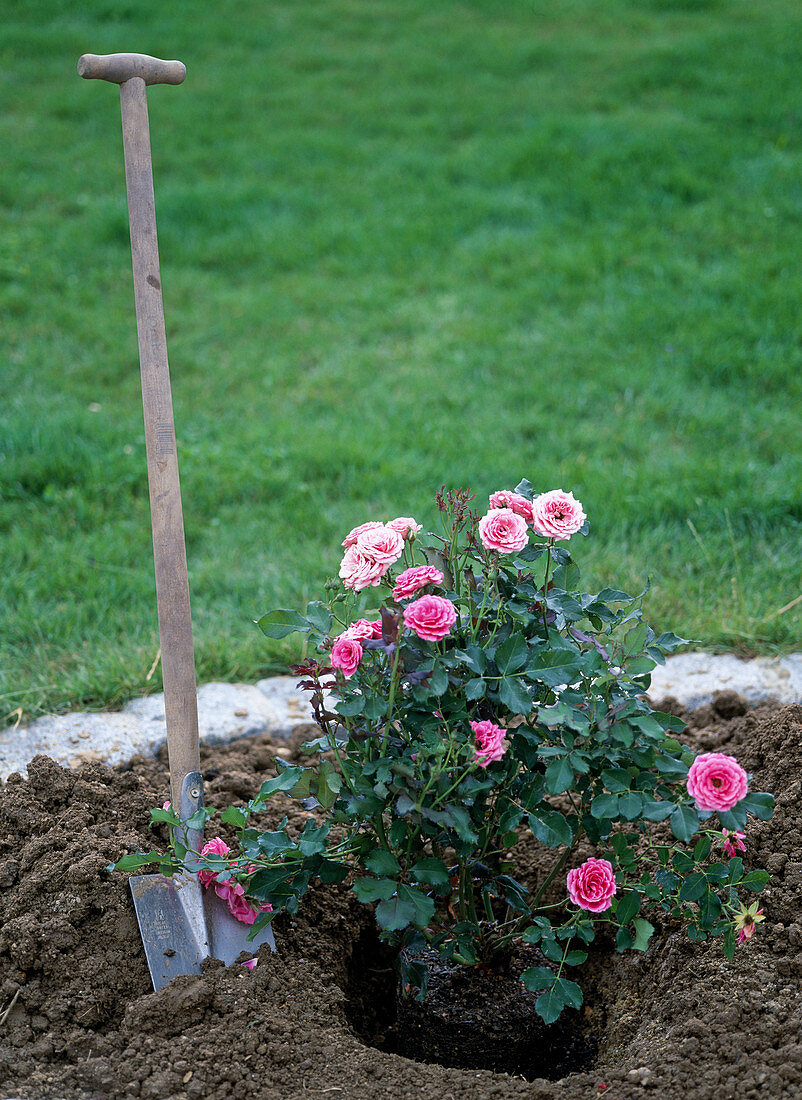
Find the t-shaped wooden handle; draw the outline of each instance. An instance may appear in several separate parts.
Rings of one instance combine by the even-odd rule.
[[[87,55],[78,62],[79,75],[120,84],[123,138],[142,387],[145,436],[153,534],[154,559],[172,801],[174,807],[180,807],[182,786],[186,774],[200,772],[196,683],[185,542],[160,276],[147,104],[147,83],[182,83],[186,69],[180,61],[164,61],[136,54]]]
[[[117,53],[106,55],[84,54],[79,59],[77,69],[80,76],[87,79],[103,79],[113,83],[122,84],[135,77],[141,78],[146,85],[159,84],[181,85],[186,75],[186,66],[178,60],[163,60],[146,55],[130,53]]]

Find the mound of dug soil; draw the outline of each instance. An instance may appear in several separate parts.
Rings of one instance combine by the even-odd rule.
[[[680,930],[657,937],[644,955],[597,951],[592,966],[579,971],[587,1002],[580,1021],[599,1049],[595,1064],[555,1081],[422,1064],[393,1052],[393,974],[387,954],[378,943],[371,914],[346,887],[314,887],[296,919],[280,918],[275,925],[278,954],[262,948],[254,971],[210,961],[201,976],[177,978],[158,993],[153,993],[125,876],[108,874],[103,867],[126,851],[159,845],[148,827],[148,810],[167,796],[166,760],[135,758],[121,769],[92,764],[70,772],[39,756],[30,767],[28,781],[12,776],[0,790],[0,1096],[38,1100],[141,1097],[268,1100],[323,1095],[359,1098],[515,1098],[577,1100],[600,1096],[622,1100],[687,1096],[700,1100],[802,1095],[802,916],[802,818],[802,707],[760,707],[749,712],[742,700],[722,692],[713,706],[688,716],[687,742],[703,749],[732,752],[754,776],[755,787],[776,793],[778,806],[773,822],[751,824],[746,865],[764,866],[774,875],[762,901],[768,920],[729,963],[715,944],[692,945]],[[260,738],[202,751],[207,803],[220,806],[253,796],[283,747]]]

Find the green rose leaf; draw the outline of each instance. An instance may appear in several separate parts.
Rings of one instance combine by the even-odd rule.
[[[551,987],[555,980],[555,976],[554,972],[547,968],[534,966],[527,969],[522,972],[520,979],[528,991],[533,992]]]
[[[528,657],[528,648],[525,638],[520,634],[515,633],[498,647],[495,656],[495,661],[500,673],[504,676],[519,670],[525,665]]]
[[[432,898],[418,889],[404,885],[400,885],[398,891],[399,899],[406,904],[413,906],[414,916],[411,921],[419,928],[425,928],[434,916],[435,904]]]
[[[284,792],[291,790],[301,779],[304,769],[296,766],[287,766],[279,775],[272,779],[265,781],[261,786],[258,798],[262,801],[279,791]]]
[[[393,854],[383,849],[375,849],[365,860],[365,867],[376,875],[397,875],[401,869],[399,862]]]
[[[687,843],[699,827],[700,823],[698,816],[694,809],[688,805],[680,805],[674,810],[669,819],[672,831],[677,839]]]
[[[410,899],[404,899],[396,895],[379,903],[376,909],[376,918],[380,928],[389,931],[399,931],[414,922],[416,915],[416,908]]]
[[[757,893],[761,892],[768,882],[770,878],[769,872],[763,870],[756,870],[745,875],[741,881],[741,884],[753,892]]]
[[[631,921],[639,911],[641,906],[641,897],[638,891],[631,891],[622,897],[618,904],[615,912],[616,918],[623,926]]]
[[[499,698],[502,704],[508,708],[512,713],[526,715],[532,710],[532,700],[528,691],[523,682],[515,678],[505,676],[501,681],[499,687]]]
[[[770,820],[773,814],[774,808],[774,799],[772,795],[767,793],[756,792],[754,793],[749,793],[738,805],[761,820]]]
[[[416,862],[410,869],[410,876],[413,880],[433,887],[450,885],[450,878],[449,873],[445,863],[441,860],[433,857],[427,857]]]
[[[388,900],[395,895],[397,888],[397,882],[386,878],[378,879],[365,877],[358,879],[354,882],[353,889],[359,901],[364,903],[368,903],[379,900]]]
[[[572,786],[574,779],[574,771],[566,756],[552,760],[546,769],[545,776],[546,787],[548,792],[553,795],[563,793]]]
[[[344,717],[354,717],[362,713],[365,708],[366,698],[361,695],[355,695],[348,699],[337,702],[335,706],[337,713]]]
[[[527,672],[531,677],[539,680],[549,687],[558,687],[568,685],[576,679],[581,670],[577,654],[564,651],[555,651],[548,650],[537,655],[528,667]]]
[[[592,800],[591,807],[591,816],[599,820],[606,819],[611,820],[617,817],[619,812],[619,796],[615,794],[603,792]]]
[[[236,827],[241,827],[245,825],[248,819],[248,814],[242,808],[234,806],[228,806],[220,815],[220,819],[222,823],[234,825]]]
[[[688,902],[698,901],[708,890],[708,885],[706,877],[703,873],[697,872],[689,875],[682,884],[680,888],[679,895],[679,900]]]
[[[319,601],[312,601],[307,604],[306,611],[306,620],[315,629],[324,635],[328,634],[331,629],[332,623],[332,616],[326,605]]]
[[[311,624],[307,619],[294,610],[278,609],[267,613],[255,622],[268,638],[281,639],[296,631],[309,631]]]
[[[542,810],[529,815],[528,820],[532,832],[536,839],[548,847],[555,848],[565,845],[570,844],[573,837],[572,829],[565,817],[557,811]]]
[[[124,872],[134,871],[151,864],[157,864],[163,866],[169,866],[171,857],[156,851],[146,853],[134,853],[126,855],[116,862],[107,865],[106,870],[110,872],[114,870]]]
[[[476,701],[484,696],[486,691],[486,682],[481,678],[477,677],[467,681],[464,687],[465,698],[469,701]]]
[[[326,822],[319,826],[315,825],[314,821],[310,819],[306,823],[298,839],[298,848],[303,856],[307,857],[325,852],[325,841],[330,830],[330,824]]]
[[[651,938],[655,930],[653,925],[648,921],[642,918],[634,918],[633,923],[635,930],[635,938],[633,948],[639,951],[645,951],[648,947]]]
[[[676,809],[675,805],[672,802],[651,800],[644,800],[641,813],[644,818],[651,821],[662,821],[669,817]]]

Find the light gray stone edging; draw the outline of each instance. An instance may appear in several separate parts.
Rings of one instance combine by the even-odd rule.
[[[27,763],[38,753],[44,753],[64,765],[76,766],[89,760],[102,760],[111,764],[122,763],[137,753],[154,754],[166,741],[163,693],[132,700],[119,712],[79,712],[41,718],[27,726],[0,731],[0,778],[4,779],[15,770],[25,774]],[[209,683],[198,688],[199,737],[207,743],[220,743],[251,735],[266,733],[277,739],[289,739],[297,728],[313,722],[307,694],[296,687],[297,676],[281,676],[260,681],[257,685]]]
[[[15,771],[25,774],[27,763],[38,753],[44,753],[64,765],[77,765],[88,760],[102,760],[113,764],[122,763],[136,753],[153,754],[165,743],[164,699],[162,694],[132,700],[119,712],[81,712],[41,718],[27,726],[0,731],[0,779]],[[739,659],[730,655],[686,653],[669,657],[665,665],[655,669],[649,694],[654,703],[671,694],[690,709],[709,703],[715,690],[733,689],[753,703],[772,698],[783,703],[802,702],[802,653],[780,658]],[[218,743],[261,733],[287,740],[299,727],[313,723],[307,693],[297,688],[295,676],[278,676],[259,681],[256,685],[217,683],[203,684],[198,691],[199,733],[206,743]]]
[[[649,698],[656,702],[666,696],[675,696],[687,709],[694,709],[710,702],[715,691],[734,690],[753,704],[770,699],[786,704],[802,702],[802,653],[779,658],[762,657],[746,660],[728,654],[718,655],[689,652],[668,657],[665,666],[658,666],[652,674]]]

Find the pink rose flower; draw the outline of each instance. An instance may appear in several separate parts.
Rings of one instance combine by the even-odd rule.
[[[705,753],[696,757],[690,767],[687,779],[687,790],[701,811],[728,811],[745,797],[748,787],[747,774],[734,757],[720,753]]]
[[[444,574],[434,567],[429,565],[409,568],[401,573],[397,578],[392,593],[393,599],[398,600],[410,596],[427,584],[440,584],[444,578]]]
[[[231,878],[223,882],[218,882],[214,884],[214,890],[218,897],[227,902],[231,909],[231,898],[244,897],[244,887],[233,878]]]
[[[532,503],[519,494],[508,490],[501,490],[491,494],[489,498],[491,509],[510,509],[525,519],[530,524],[532,520]]]
[[[342,635],[333,642],[330,659],[332,667],[340,669],[347,680],[353,675],[360,663],[363,655],[363,648],[359,641]]]
[[[211,854],[225,857],[229,854],[230,849],[221,838],[216,837],[206,843],[201,850],[200,855],[203,857]],[[201,869],[198,873],[198,880],[202,886],[207,888],[215,882],[217,873],[209,869]]]
[[[356,544],[359,535],[365,531],[378,528],[384,527],[384,524],[378,521],[368,521],[353,528],[342,542],[342,546],[346,548],[350,547]]]
[[[613,866],[605,859],[588,858],[581,866],[570,871],[567,876],[567,886],[571,901],[580,908],[596,913],[604,911],[611,907],[612,897],[616,892],[616,885]]]
[[[387,526],[396,531],[402,538],[412,540],[418,532],[422,529],[422,525],[418,523],[411,517],[398,517],[388,522]]]
[[[745,832],[737,830],[731,833],[726,829],[722,829],[724,840],[722,847],[725,853],[730,857],[735,857],[738,851],[746,851],[746,847],[744,840],[746,835]]]
[[[355,544],[356,548],[364,557],[388,567],[402,556],[404,548],[404,538],[395,530],[389,526],[381,525],[361,532],[358,536]]]
[[[244,894],[232,893],[227,898],[229,912],[239,921],[248,925],[252,925],[256,921],[257,911],[253,904],[244,897]]]
[[[356,545],[352,545],[347,549],[340,565],[339,574],[345,587],[357,592],[369,586],[378,586],[388,567],[362,554]]]
[[[505,553],[518,552],[526,546],[528,539],[528,529],[526,519],[509,508],[493,509],[480,519],[478,527],[480,538],[485,548]]]
[[[348,638],[359,642],[376,637],[375,628],[377,622],[364,619],[359,619],[350,625],[338,638]],[[379,632],[379,637],[381,634],[381,622],[378,620]]]
[[[487,767],[488,763],[500,760],[506,751],[503,742],[507,733],[506,729],[500,727],[488,720],[476,722],[472,721],[469,723],[475,735],[476,740],[475,761],[480,767]]]
[[[456,619],[456,610],[453,603],[446,598],[432,595],[426,595],[414,601],[403,610],[404,625],[422,639],[432,641],[438,641],[450,633],[451,627]]]
[[[587,518],[580,503],[574,497],[572,493],[566,493],[561,490],[554,490],[537,497],[532,504],[532,524],[536,533],[546,538],[567,539],[580,530]]]

